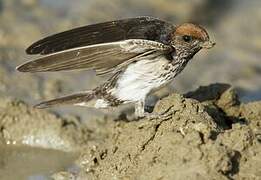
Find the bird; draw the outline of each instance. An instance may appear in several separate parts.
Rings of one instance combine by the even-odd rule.
[[[184,23],[177,25],[171,23],[154,17],[143,16],[98,23],[80,27],[52,35],[35,42],[25,50],[28,55],[38,55],[38,58],[24,63],[16,68],[19,72],[50,72],[76,70],[95,70],[97,76],[104,75],[110,75],[108,79],[101,85],[93,89],[80,92],[41,102],[34,107],[39,108],[49,108],[58,105],[71,105],[91,107],[102,109],[107,109],[124,104],[133,103],[135,108],[134,113],[136,118],[141,118],[150,115],[145,110],[145,100],[150,94],[167,85],[181,72],[196,53],[203,49],[211,49],[216,44],[210,38],[207,31],[199,25],[192,23]]]

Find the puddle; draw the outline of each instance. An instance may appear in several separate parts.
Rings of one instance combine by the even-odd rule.
[[[51,175],[56,172],[63,170],[67,170],[72,168],[76,155],[72,153],[68,153],[60,151],[37,148],[22,146],[0,146],[0,179],[3,180],[49,180]]]
[[[257,90],[259,91],[248,91],[240,97],[240,100],[245,103],[256,101],[260,101],[261,99],[261,90]]]

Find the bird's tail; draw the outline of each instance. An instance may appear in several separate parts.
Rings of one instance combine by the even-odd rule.
[[[84,104],[90,101],[95,98],[94,92],[92,91],[85,91],[87,92],[83,92],[70,95],[54,99],[46,101],[44,101],[34,106],[36,108],[42,109],[47,108],[58,105],[68,105],[70,104],[75,105],[79,105]]]

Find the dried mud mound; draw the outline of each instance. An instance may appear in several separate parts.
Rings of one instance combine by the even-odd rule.
[[[151,119],[146,118],[131,122],[107,120],[91,121],[86,124],[77,119],[60,118],[45,111],[33,110],[23,103],[3,98],[0,108],[0,142],[5,143],[27,144],[33,146],[80,152],[79,158],[75,162],[78,167],[72,171],[59,172],[53,175],[55,180],[66,179],[159,179],[261,179],[261,102],[255,102],[246,104],[240,103],[234,90],[225,84],[215,84],[206,87],[202,87],[185,95],[173,94],[159,101],[155,106],[154,113],[162,114],[159,118]]]
[[[44,110],[38,110],[33,108],[18,100],[11,98],[0,98],[0,145],[28,145],[34,147],[46,148],[70,152],[80,151],[84,147],[93,142],[97,143],[106,136],[107,131],[105,129],[104,131],[98,126],[104,127],[103,124],[106,121],[94,121],[92,125],[86,126],[81,120],[77,118],[72,116],[70,117],[62,118],[55,114],[48,112]]]
[[[202,87],[195,91],[182,96],[178,94],[173,94],[161,100],[156,106],[154,112],[159,113],[163,113],[163,117],[156,119],[142,119],[138,121],[128,122],[120,121],[116,122],[112,122],[106,127],[110,132],[108,137],[101,145],[90,147],[85,150],[77,161],[82,170],[76,174],[65,172],[58,173],[54,175],[54,179],[66,179],[70,178],[87,179],[177,179],[218,179],[257,179],[261,178],[261,130],[260,126],[261,114],[261,103],[257,102],[245,104],[240,103],[235,92],[227,84],[216,84],[206,87]]]

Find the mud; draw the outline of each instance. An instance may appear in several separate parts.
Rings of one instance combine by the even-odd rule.
[[[92,138],[91,132],[96,130],[87,129],[89,128],[81,125],[81,121],[75,117],[67,118],[60,118],[56,115],[43,110],[38,111],[20,101],[9,98],[2,98],[0,107],[0,132],[2,143],[6,144],[19,145],[28,145],[36,147],[50,148],[58,150],[69,151],[75,151],[81,149],[85,145],[89,143]]]
[[[57,172],[52,175],[52,179],[162,179],[259,179],[261,175],[261,129],[260,125],[261,115],[261,102],[254,102],[245,104],[240,102],[236,93],[228,84],[214,84],[206,87],[201,87],[195,91],[184,95],[172,94],[159,101],[154,108],[154,113],[162,114],[159,118],[151,119],[146,118],[129,122],[122,120],[92,120],[87,123],[76,117],[66,117],[62,118],[52,113],[42,110],[36,110],[22,102],[9,98],[1,98],[0,115],[1,142],[2,146],[13,147],[12,144],[33,147],[52,149],[69,152],[76,154],[75,164],[77,171],[65,171]]]

